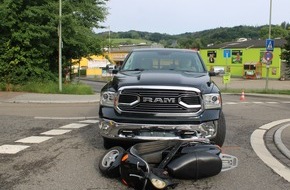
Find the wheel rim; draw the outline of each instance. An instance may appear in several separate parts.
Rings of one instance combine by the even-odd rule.
[[[102,166],[105,167],[110,167],[115,161],[119,154],[120,154],[118,150],[112,150],[108,152],[104,157],[102,161]]]

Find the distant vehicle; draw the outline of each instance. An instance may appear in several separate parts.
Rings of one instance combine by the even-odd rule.
[[[220,75],[225,74],[224,67],[214,67],[214,71],[216,75]]]
[[[108,148],[126,141],[132,142],[139,141],[166,140],[180,139],[181,140],[196,139],[201,135],[216,143],[217,145],[222,146],[224,142],[226,131],[226,125],[224,115],[222,111],[222,100],[220,90],[210,78],[215,72],[208,72],[201,57],[197,51],[189,50],[160,48],[160,49],[150,48],[152,49],[137,49],[132,51],[127,57],[119,70],[112,70],[115,75],[111,81],[104,86],[101,92],[101,98],[99,112],[100,123],[99,121],[100,134],[103,138],[104,146]]]

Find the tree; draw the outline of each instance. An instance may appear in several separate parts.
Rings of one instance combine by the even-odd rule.
[[[286,38],[287,42],[284,46],[284,51],[283,51],[281,56],[282,60],[285,60],[286,62],[286,74],[289,78],[290,76],[290,33]]]
[[[290,24],[284,21],[284,22],[281,23],[281,27],[286,30],[289,29],[290,29]]]
[[[59,18],[58,14],[59,0],[39,0],[35,1],[25,0],[0,0],[0,16],[1,20],[0,25],[0,79],[7,84],[20,84],[29,81],[35,81],[56,80],[56,76],[58,69],[58,28]],[[65,64],[73,58],[78,58],[87,56],[101,52],[100,43],[98,38],[92,29],[100,27],[98,23],[102,22],[107,14],[105,4],[107,0],[62,0],[63,4],[62,9],[63,15],[62,19],[63,39],[63,59]]]
[[[278,25],[273,25],[271,28],[271,37],[272,39],[277,38],[285,38],[288,34],[287,30]],[[268,39],[269,37],[269,26],[265,26],[261,28],[260,33],[260,38],[264,39]]]

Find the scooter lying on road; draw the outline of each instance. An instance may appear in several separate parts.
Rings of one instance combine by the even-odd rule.
[[[102,174],[108,177],[120,177],[124,184],[135,189],[140,189],[144,190],[151,189],[167,189],[174,188],[178,185],[172,181],[172,178],[183,179],[197,179],[214,176],[223,171],[230,170],[238,166],[238,159],[234,156],[221,153],[221,149],[218,145],[210,144],[210,140],[203,138],[193,140],[183,141],[178,140],[174,141],[155,141],[135,144],[126,151],[121,147],[117,146],[107,150],[101,158],[99,164],[99,168]]]

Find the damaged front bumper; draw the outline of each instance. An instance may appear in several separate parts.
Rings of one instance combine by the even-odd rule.
[[[215,137],[217,133],[217,128],[218,124],[217,121],[210,121],[192,125],[188,124],[176,124],[172,125],[168,124],[151,124],[129,123],[119,123],[112,120],[104,119],[100,119],[99,123],[100,133],[103,137],[111,139],[116,139],[133,140],[131,139],[140,140],[169,140],[196,139],[202,137],[206,138],[211,139]]]

